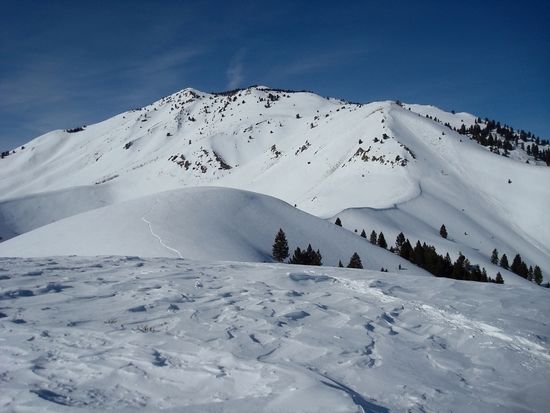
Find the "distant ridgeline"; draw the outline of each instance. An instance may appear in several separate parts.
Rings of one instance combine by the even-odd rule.
[[[69,133],[74,133],[82,131],[86,128],[86,125],[83,125],[83,126],[72,128],[65,129],[64,132]],[[16,149],[12,150],[2,151],[0,154],[0,159],[2,159],[12,154],[16,153]],[[18,149],[23,150],[24,150],[26,146],[22,146]]]
[[[503,125],[493,120],[477,118],[475,124],[467,128],[464,124],[458,129],[452,126],[448,123],[444,123],[444,125],[457,132],[474,140],[484,147],[488,147],[491,152],[507,157],[510,155],[510,151],[517,150],[522,150],[536,162],[538,161],[543,162],[550,167],[550,142],[534,135],[532,132],[527,132],[523,130],[516,130],[507,125]],[[426,115],[426,117],[433,120],[442,123],[439,119]],[[530,163],[528,158],[525,163]]]

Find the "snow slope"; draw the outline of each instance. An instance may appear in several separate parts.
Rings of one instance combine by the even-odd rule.
[[[342,215],[346,227],[389,232],[387,239],[391,244],[397,232],[404,231],[409,238],[433,243],[443,252],[469,251],[471,261],[483,260],[486,266],[493,247],[512,258],[518,252],[531,265],[540,265],[544,274],[550,274],[550,221],[544,209],[550,202],[550,168],[521,162],[496,155],[443,125],[448,122],[452,127],[474,124],[476,117],[466,113],[449,113],[426,105],[399,105],[390,101],[355,104],[335,99],[326,99],[311,93],[274,90],[262,86],[220,94],[211,94],[185,88],[146,107],[126,112],[77,132],[54,131],[35,139],[0,161],[0,237],[7,239],[40,226],[108,203],[113,204],[177,188],[209,185],[238,188],[274,196],[319,217],[329,218]],[[437,231],[442,223],[450,229],[454,245],[437,238]],[[402,212],[401,218],[387,217],[393,210]]]
[[[359,252],[365,267],[378,270],[383,267],[397,270],[400,264],[410,274],[428,274],[396,256],[333,224],[299,210],[275,198],[250,192],[226,188],[198,187],[170,191],[148,196],[75,215],[29,232],[0,244],[0,256],[20,256],[24,257],[66,255],[90,256],[99,255],[132,255],[146,257],[182,257],[205,260],[256,261],[271,261],[272,245],[278,229],[283,228],[287,236],[291,253],[298,246],[304,249],[310,242],[315,249],[320,249],[324,264],[336,266],[340,260],[347,265],[353,252]]]
[[[74,257],[41,259],[0,259],[0,357],[1,375],[0,410],[56,412],[93,410],[195,412],[424,412],[544,412],[550,403],[547,385],[550,380],[550,330],[545,320],[550,310],[547,288],[486,284],[358,270],[264,264],[195,262],[186,260],[113,257],[91,258]]]
[[[538,265],[549,273],[550,265],[550,220],[545,213],[545,205],[550,204],[550,186],[541,184],[550,177],[548,168],[532,166],[495,155],[482,149],[475,143],[450,137],[448,129],[441,125],[433,124],[431,130],[426,127],[431,121],[404,111],[397,116],[392,116],[388,123],[391,129],[417,156],[416,170],[419,193],[418,197],[384,208],[349,208],[335,215],[342,219],[343,226],[351,230],[382,231],[391,245],[395,240],[398,233],[402,232],[414,243],[418,239],[432,245],[441,253],[449,252],[455,258],[461,251],[473,262],[484,262],[490,268],[489,258],[494,248],[512,259],[518,252],[529,265]],[[441,239],[438,230],[444,223],[449,234],[449,240]]]

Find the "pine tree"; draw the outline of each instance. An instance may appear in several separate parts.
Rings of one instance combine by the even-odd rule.
[[[289,263],[290,264],[302,264],[302,252],[300,248],[301,247],[297,247],[294,252],[292,257],[290,258]]]
[[[424,258],[424,250],[419,240],[418,240],[412,252],[413,260],[414,258],[414,263],[422,268],[424,268],[425,261]]]
[[[527,279],[532,282],[534,279],[534,271],[532,266],[530,266],[528,270],[528,274]]]
[[[403,233],[401,231],[397,236],[395,244],[397,253],[400,254],[401,254],[401,250],[403,245],[405,242],[405,237]]]
[[[379,247],[386,249],[387,247],[387,243],[384,236],[382,232],[379,233],[377,243]]]
[[[440,229],[440,233],[441,237],[446,239],[448,235],[445,225],[442,225]]]
[[[543,279],[542,272],[539,266],[535,266],[534,269],[533,273],[534,275],[534,281],[538,284],[540,285],[542,283]]]
[[[442,275],[445,277],[451,277],[452,273],[453,266],[451,258],[448,252],[447,252],[443,260],[443,264]]]
[[[377,235],[375,231],[373,230],[370,235],[370,243],[374,245],[378,244],[377,243]]]
[[[360,235],[361,237],[366,238],[366,233],[364,229],[363,229]]]
[[[488,278],[487,273],[485,268],[482,269],[481,281],[484,282],[488,282]]]
[[[506,254],[503,254],[500,260],[500,266],[505,269],[508,269],[509,267],[508,259],[507,258]]]
[[[498,252],[496,248],[495,248],[492,253],[491,257],[490,262],[495,265],[498,265],[499,260],[498,256]]]
[[[342,260],[339,260],[338,267],[343,268],[344,267],[341,261]]]
[[[282,262],[289,256],[289,249],[288,244],[285,233],[281,228],[276,235],[272,251],[273,258],[277,261]]]
[[[461,280],[465,279],[466,272],[465,263],[466,259],[465,256],[460,253],[459,257],[457,259],[453,265],[452,276],[452,278],[456,279]]]
[[[347,266],[348,268],[352,268],[363,269],[363,266],[361,260],[359,256],[355,251],[351,258],[349,263]]]
[[[337,217],[337,219],[335,221],[335,225],[342,227],[342,223],[339,217]]]
[[[510,265],[510,270],[516,274],[520,275],[521,269],[522,260],[520,254],[516,254],[516,255],[513,260],[511,267]]]
[[[405,259],[410,260],[411,255],[413,250],[412,246],[409,240],[407,238],[406,240],[401,247],[400,256]]]
[[[320,253],[318,249],[316,253],[311,246],[311,244],[308,244],[308,247],[306,251],[305,250],[304,263],[307,265],[315,265],[319,266],[322,265],[321,258],[322,258]]]
[[[296,249],[292,257],[289,261],[290,264],[313,265],[317,265],[318,266],[322,265],[322,257],[319,250],[314,251],[310,243],[306,250],[301,250],[298,246]]]
[[[529,274],[529,270],[525,262],[522,261],[520,267],[520,271],[519,276],[520,274],[523,278],[527,278]]]
[[[500,272],[498,272],[496,276],[495,283],[500,284],[504,284],[504,281]]]

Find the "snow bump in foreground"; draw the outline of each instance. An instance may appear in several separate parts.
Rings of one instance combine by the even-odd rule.
[[[205,263],[182,260],[124,257],[74,258],[0,259],[0,409],[4,411],[142,410],[170,409],[180,412],[235,412],[254,411],[277,412],[394,412],[398,411],[541,412],[550,404],[547,386],[550,380],[549,328],[545,321],[550,309],[547,290],[367,271],[265,264]]]

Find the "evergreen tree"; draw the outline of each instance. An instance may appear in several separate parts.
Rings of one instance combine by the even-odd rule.
[[[377,235],[375,231],[373,230],[370,235],[370,243],[374,245],[378,244],[377,243]]]
[[[315,251],[313,249],[309,243],[308,247],[305,253],[306,254],[305,259],[307,265],[312,265],[321,266],[322,264],[322,260],[321,262],[322,257],[319,250]]]
[[[495,283],[500,284],[504,284],[504,281],[500,272],[498,272],[496,276]]]
[[[488,278],[487,273],[485,268],[483,268],[482,271],[481,279],[480,281],[484,282],[488,282]]]
[[[395,244],[397,253],[400,254],[401,254],[401,250],[403,245],[405,242],[405,237],[403,233],[401,231],[397,236]]]
[[[452,276],[452,278],[459,280],[461,280],[465,279],[466,272],[465,265],[466,257],[460,253],[459,257],[457,259],[453,265]]]
[[[377,243],[379,247],[386,249],[387,247],[387,243],[384,236],[382,232],[379,233]]]
[[[341,261],[342,260],[339,260],[338,267],[343,268],[344,267]]]
[[[424,250],[422,246],[418,240],[412,252],[413,261],[414,263],[422,268],[424,268],[425,261],[424,258]]]
[[[440,236],[446,239],[448,235],[445,225],[442,225],[440,229]]]
[[[506,254],[503,254],[500,260],[500,266],[505,269],[508,269],[509,267],[508,259],[507,258]]]
[[[290,264],[302,264],[302,255],[303,255],[301,250],[300,247],[297,247],[294,252],[292,257],[290,258],[289,263]]]
[[[496,248],[495,248],[492,253],[491,258],[490,260],[492,264],[497,265],[498,265],[499,260],[498,256],[498,252]]]
[[[409,240],[407,238],[406,240],[401,247],[400,256],[403,258],[410,260],[411,255],[413,250],[412,246]]]
[[[520,275],[521,269],[522,260],[520,254],[516,254],[516,255],[513,260],[511,267],[510,265],[510,270],[516,274]]]
[[[335,222],[335,225],[342,227],[342,223],[339,217],[338,216]]]
[[[360,235],[361,237],[366,238],[366,233],[364,229],[363,229]]]
[[[349,263],[347,266],[348,268],[352,268],[363,269],[363,266],[361,260],[359,256],[355,251],[351,258]]]
[[[529,271],[527,266],[526,263],[522,261],[520,267],[520,274],[523,278],[527,278],[529,274]]]
[[[276,235],[272,250],[272,254],[273,258],[277,261],[282,262],[289,256],[289,249],[287,240],[284,232],[281,228]]]
[[[533,273],[534,275],[534,281],[538,284],[540,285],[542,283],[543,279],[542,272],[539,266],[535,266],[534,269]]]
[[[530,266],[528,270],[528,274],[527,278],[529,281],[533,281],[534,279],[534,271],[532,266]]]
[[[292,257],[289,261],[290,264],[313,265],[317,265],[318,266],[322,265],[322,257],[319,250],[314,251],[310,243],[306,250],[301,250],[298,246],[296,249]]]
[[[304,264],[309,265],[316,265],[320,266],[321,264],[321,256],[319,252],[319,249],[316,253],[311,246],[311,244],[307,244],[309,245],[304,253],[303,258]]]
[[[451,277],[452,273],[453,267],[452,261],[448,252],[447,252],[444,258],[443,263],[442,275],[447,278]]]

